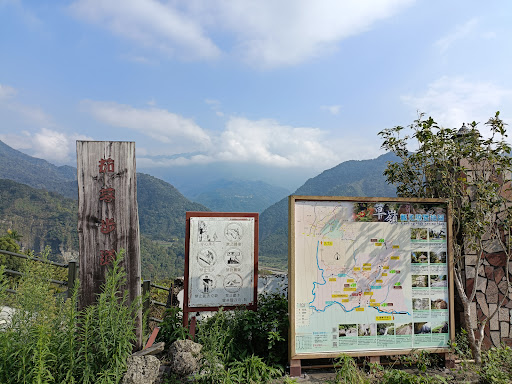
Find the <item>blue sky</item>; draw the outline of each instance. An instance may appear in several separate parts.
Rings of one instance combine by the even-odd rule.
[[[419,110],[433,116],[441,125],[455,127],[474,120],[483,124],[498,109],[507,123],[512,115],[512,3],[507,1],[375,0],[237,0],[98,0],[46,1],[0,0],[0,139],[12,147],[55,164],[76,164],[75,139],[136,141],[137,169],[161,177],[178,186],[218,178],[259,179],[294,190],[312,176],[345,160],[374,158],[382,153],[377,132],[385,128],[412,123]]]

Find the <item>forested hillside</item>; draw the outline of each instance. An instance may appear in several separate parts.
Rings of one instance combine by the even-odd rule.
[[[389,160],[394,162],[397,158],[389,152],[375,159],[358,161],[354,160],[344,162],[310,179],[292,194],[296,195],[339,196],[376,196],[391,197],[396,196],[395,188],[387,183],[383,174]],[[260,217],[260,258],[266,263],[277,266],[283,267],[287,264],[288,246],[288,198],[284,198],[264,211]]]
[[[12,148],[0,141],[0,179],[7,179],[22,183],[37,189],[45,189],[49,191],[56,192],[66,197],[76,199],[78,190],[76,179],[77,177],[76,168],[68,166],[63,166],[57,167],[44,160],[35,158],[24,154]]]
[[[189,196],[192,200],[196,201],[208,207],[213,211],[226,212],[261,212],[277,201],[288,195],[289,191],[283,188],[274,186],[261,181],[233,180],[219,180],[201,187],[201,193],[193,196]]]
[[[38,189],[10,180],[0,179],[0,234],[4,234],[10,227],[22,236],[21,241],[22,246],[40,252],[45,245],[51,245],[54,260],[67,260],[78,257],[77,212],[77,200],[66,198],[56,193]],[[141,232],[141,246],[142,274],[144,278],[169,278],[183,274],[184,255],[185,211],[206,211],[204,206],[189,201],[184,197],[171,185],[148,175],[138,173],[138,188],[139,212]]]
[[[66,198],[56,193],[38,189],[10,180],[0,179],[0,234],[5,234],[8,228],[16,230],[21,236],[21,245],[26,248],[33,249],[38,252],[48,245],[52,247],[54,253],[62,254],[65,259],[77,256],[78,245],[77,224],[77,204],[75,200]]]

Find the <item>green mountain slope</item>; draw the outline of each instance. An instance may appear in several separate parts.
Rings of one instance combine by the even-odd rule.
[[[0,234],[6,232],[10,227],[23,236],[21,240],[22,246],[40,252],[45,245],[51,245],[55,259],[59,261],[78,258],[77,209],[77,201],[52,192],[33,188],[11,180],[0,179]],[[204,206],[189,201],[171,185],[148,175],[138,173],[138,198],[141,235],[141,252],[142,274],[144,278],[169,278],[183,274],[184,261],[185,211],[207,211]]]
[[[59,253],[63,255],[63,259],[76,257],[78,246],[77,223],[77,201],[66,198],[54,192],[48,192],[44,190],[35,189],[26,185],[10,180],[0,179],[0,233],[4,234],[9,228],[15,229],[22,237],[21,246],[40,252],[45,245],[51,246],[54,253]]]
[[[188,211],[209,211],[209,209],[198,203],[192,202],[186,198],[172,185],[162,180],[146,174],[137,173],[137,194],[140,228],[141,232],[154,240],[167,241],[177,238],[184,239],[185,235],[185,213]]]
[[[56,192],[66,197],[77,199],[77,186],[76,179],[77,177],[76,168],[68,166],[55,166],[44,160],[35,158],[24,154],[12,148],[0,141],[0,178],[16,181],[38,189],[44,189],[49,191]]]
[[[353,160],[344,162],[310,179],[292,194],[297,195],[326,196],[376,196],[391,197],[396,196],[395,188],[387,183],[383,174],[388,161],[395,161],[396,157],[392,154],[385,154],[375,159],[358,161]],[[288,198],[284,198],[264,211],[260,217],[260,235],[259,250],[261,260],[268,264],[283,267],[287,264],[288,246]]]
[[[289,191],[284,188],[274,186],[264,182],[260,181],[230,180],[219,180],[203,186],[200,193],[194,196],[190,196],[192,200],[196,201],[208,207],[212,210],[222,212],[260,212],[289,194]]]

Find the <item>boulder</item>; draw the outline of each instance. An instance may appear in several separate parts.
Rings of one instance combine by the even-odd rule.
[[[190,375],[193,373],[198,372],[200,365],[201,353],[202,345],[189,340],[177,340],[170,346],[168,354],[170,362],[171,371],[182,377]]]
[[[159,374],[160,362],[158,358],[152,355],[140,356],[131,355],[127,361],[127,371],[123,378],[122,384],[154,384]]]

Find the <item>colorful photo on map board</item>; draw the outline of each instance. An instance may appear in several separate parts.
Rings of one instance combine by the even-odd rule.
[[[447,207],[445,202],[405,202],[401,199],[385,201],[355,201],[349,198],[315,199],[300,196],[291,196],[291,226],[293,246],[290,263],[292,278],[291,286],[293,302],[292,321],[292,355],[352,352],[375,350],[387,351],[420,348],[446,348],[450,337],[449,322],[448,246]]]

